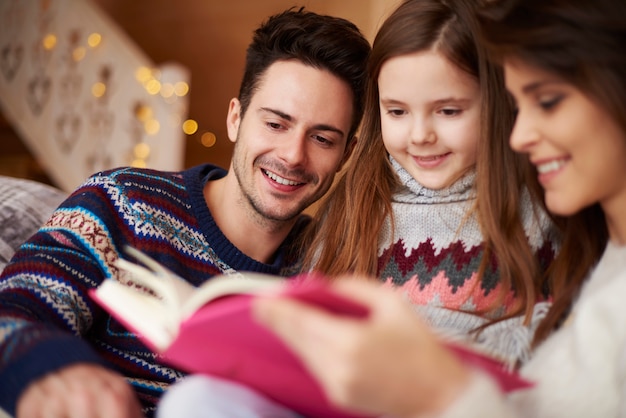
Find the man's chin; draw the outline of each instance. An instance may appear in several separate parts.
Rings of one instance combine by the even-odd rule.
[[[280,222],[288,222],[297,219],[299,215],[303,212],[303,210],[281,211],[277,211],[273,210],[271,211],[266,211],[260,215],[264,216],[263,217],[269,221]]]
[[[284,223],[294,221],[302,213],[306,206],[302,207],[301,205],[295,206],[283,206],[279,204],[270,204],[266,205],[253,205],[255,211],[259,217],[269,222]]]

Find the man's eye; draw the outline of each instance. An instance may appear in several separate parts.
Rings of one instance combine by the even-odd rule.
[[[272,122],[267,122],[267,126],[271,128],[272,129],[277,130],[282,128],[282,125],[278,123]]]
[[[314,135],[313,138],[318,142],[324,145],[331,145],[332,143],[330,140],[325,137],[318,135]]]

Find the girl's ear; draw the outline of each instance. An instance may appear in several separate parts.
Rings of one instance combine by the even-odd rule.
[[[229,104],[229,108],[227,116],[227,131],[229,139],[232,143],[236,142],[241,121],[241,104],[237,98],[232,98]]]

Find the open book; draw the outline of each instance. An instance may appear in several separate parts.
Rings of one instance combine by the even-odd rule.
[[[169,347],[179,334],[181,325],[189,326],[187,322],[193,314],[204,315],[199,309],[210,301],[228,295],[242,295],[260,293],[266,290],[278,290],[285,278],[257,273],[249,273],[234,275],[217,275],[198,288],[178,276],[147,255],[132,247],[127,247],[126,252],[145,266],[139,265],[120,258],[116,262],[116,266],[125,274],[126,282],[110,279],[105,281],[90,295],[125,326],[137,334],[150,349],[161,354]],[[221,309],[221,305],[212,305],[210,310]]]
[[[90,292],[93,298],[128,329],[137,334],[148,347],[161,356],[163,362],[186,372],[209,374],[244,384],[303,415],[333,418],[351,418],[355,416],[335,408],[327,401],[320,386],[297,357],[270,331],[255,321],[251,311],[252,299],[265,291],[310,303],[337,314],[366,318],[368,310],[358,303],[331,291],[325,280],[311,276],[298,276],[289,280],[278,277],[246,272],[233,276],[216,276],[197,288],[136,249],[130,248],[127,252],[142,263],[144,267],[119,258],[117,265],[125,274],[126,283],[110,278]],[[461,359],[492,374],[505,392],[529,386],[527,382],[504,370],[499,363],[476,352],[455,345],[450,347]]]

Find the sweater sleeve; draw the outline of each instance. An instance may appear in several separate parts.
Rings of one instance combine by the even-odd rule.
[[[88,290],[96,286],[108,276],[113,255],[111,250],[111,232],[106,227],[112,219],[103,219],[103,214],[116,212],[105,210],[111,206],[104,185],[96,178],[91,178],[65,201],[53,214],[47,223],[27,241],[13,257],[0,276],[0,387],[0,406],[14,415],[17,398],[29,384],[48,373],[74,363],[83,362],[106,364],[94,348],[81,337],[89,332],[97,315],[96,307],[87,294]]]
[[[438,418],[451,418],[459,416],[504,417],[522,416],[535,418],[561,416],[597,417],[624,416],[624,399],[626,375],[624,358],[626,351],[626,329],[623,325],[623,319],[626,314],[624,299],[626,292],[626,247],[609,246],[602,259],[584,286],[570,316],[560,328],[537,348],[530,361],[522,367],[521,372],[524,377],[536,384],[532,388],[513,392],[505,398],[498,393],[486,376],[477,375],[464,393]]]
[[[471,416],[479,416],[483,418],[512,418],[516,417],[515,413],[510,408],[507,403],[505,396],[499,389],[492,379],[480,372],[474,371],[467,387],[459,397],[442,413],[435,418],[461,418]]]

